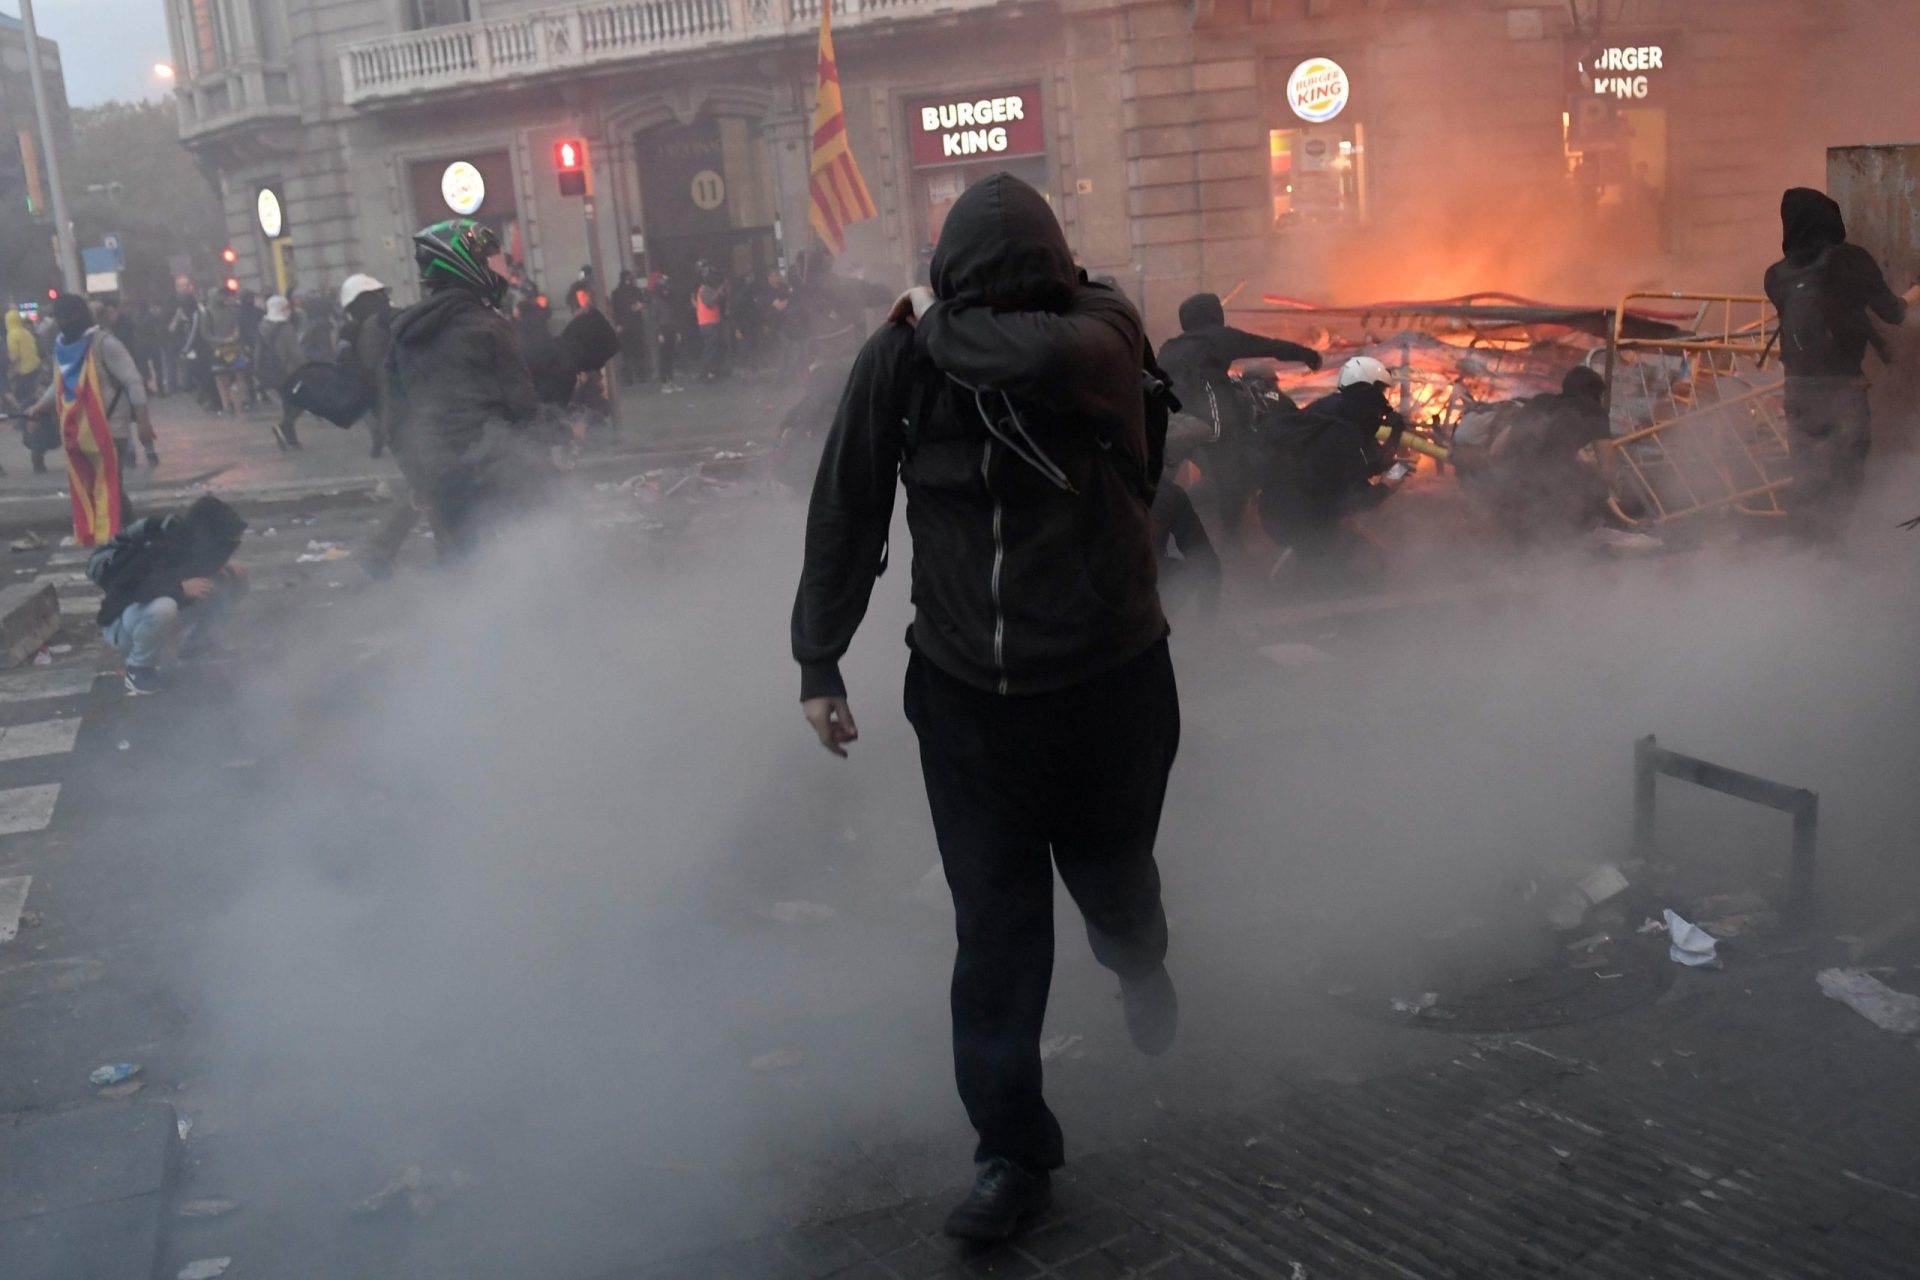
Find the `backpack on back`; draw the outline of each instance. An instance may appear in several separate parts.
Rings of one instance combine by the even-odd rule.
[[[104,591],[110,589],[114,581],[147,545],[164,524],[165,517],[143,517],[129,525],[109,542],[99,547],[89,556],[85,570],[88,580]]]
[[[283,392],[290,404],[342,428],[350,428],[374,406],[375,390],[371,378],[356,359],[349,358],[336,362],[313,361],[303,365],[292,373],[285,382]]]
[[[1779,321],[1778,337],[1783,363],[1791,367],[1823,367],[1841,358],[1840,332],[1829,286],[1830,267],[1835,250],[1830,246],[1809,262],[1797,265],[1783,260],[1776,268],[1785,297],[1777,309]]]

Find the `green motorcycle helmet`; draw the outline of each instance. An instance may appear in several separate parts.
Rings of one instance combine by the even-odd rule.
[[[507,280],[489,266],[489,260],[503,251],[500,241],[493,229],[472,219],[461,218],[438,222],[419,231],[413,237],[419,281],[428,294],[449,287],[457,287],[475,294],[490,306],[498,307],[508,286]]]

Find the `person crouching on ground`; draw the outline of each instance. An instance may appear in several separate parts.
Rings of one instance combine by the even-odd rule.
[[[1050,206],[1034,189],[1003,172],[970,187],[947,216],[931,265],[932,290],[912,290],[859,352],[813,486],[791,636],[805,714],[825,748],[842,757],[857,735],[838,665],[863,617],[887,552],[897,473],[907,492],[915,606],[906,690],[944,870],[955,901],[958,947],[950,992],[957,1090],[978,1136],[974,1189],[946,1220],[947,1234],[979,1242],[1006,1239],[1048,1206],[1050,1171],[1064,1164],[1063,1132],[1043,1098],[1040,1038],[1053,968],[1053,867],[1083,914],[1095,959],[1119,976],[1127,1027],[1142,1052],[1162,1053],[1176,1034],[1176,996],[1163,962],[1169,941],[1153,847],[1179,735],[1178,698],[1156,578],[1149,510],[1156,470],[1142,389],[1146,344],[1141,320],[1124,296],[1081,278]]]
[[[244,568],[231,560],[248,525],[231,506],[213,496],[202,496],[185,513],[139,519],[90,557],[86,574],[106,593],[96,619],[105,640],[124,661],[126,689],[133,695],[156,693],[164,688],[159,669],[162,658],[180,639],[182,657],[214,648],[212,631],[247,584]]]

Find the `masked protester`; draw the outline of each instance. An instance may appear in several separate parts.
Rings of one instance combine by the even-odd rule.
[[[1863,366],[1869,345],[1885,360],[1889,351],[1870,317],[1898,325],[1920,297],[1920,280],[1903,295],[1894,295],[1871,253],[1847,241],[1841,209],[1831,198],[1810,188],[1787,189],[1781,203],[1784,257],[1767,270],[1763,287],[1779,318],[1778,344],[1785,373],[1785,404],[1795,480],[1784,495],[1789,525],[1801,538],[1824,539],[1835,534],[1863,487],[1871,437],[1868,392]]]
[[[1062,1130],[1042,1097],[1039,1041],[1053,960],[1053,867],[1082,911],[1095,958],[1119,976],[1128,1029],[1143,1052],[1162,1052],[1173,1039],[1177,1015],[1153,844],[1180,729],[1177,696],[1158,596],[1148,508],[1159,468],[1147,435],[1142,375],[1146,346],[1141,322],[1123,295],[1083,282],[1047,201],[1009,174],[996,174],[969,188],[948,214],[931,265],[932,290],[914,291],[863,347],[851,371],[814,485],[792,632],[805,712],[824,746],[841,756],[857,736],[839,667],[885,562],[897,474],[907,493],[915,606],[906,698],[957,920],[958,947],[951,992],[956,1083],[977,1135],[975,1188],[945,1222],[948,1234],[974,1240],[1006,1239],[1049,1203],[1049,1171],[1064,1163]]]
[[[203,495],[184,513],[137,520],[89,559],[87,576],[106,593],[96,619],[106,642],[124,660],[126,691],[137,696],[164,691],[159,662],[178,640],[182,658],[217,649],[213,631],[246,585],[245,569],[231,561],[247,525],[233,508],[218,498]]]
[[[357,273],[348,277],[340,287],[340,307],[346,319],[338,334],[339,361],[351,361],[373,389],[373,403],[366,420],[371,441],[370,456],[379,459],[390,445],[393,409],[391,390],[384,376],[395,313],[387,287],[371,275]]]
[[[86,298],[64,293],[54,301],[53,314],[58,328],[52,382],[29,413],[54,411],[67,461],[76,542],[83,546],[100,546],[119,533],[125,519],[121,476],[122,465],[133,461],[132,432],[135,424],[155,463],[154,436],[144,384],[131,354],[111,332],[98,327]]]
[[[500,255],[499,239],[489,227],[468,218],[437,223],[415,234],[416,261],[425,298],[394,319],[387,366],[397,410],[395,439],[439,537],[451,553],[470,550],[487,519],[509,505],[540,467],[523,437],[538,405],[534,384],[509,320],[497,310],[508,282],[492,264]]]

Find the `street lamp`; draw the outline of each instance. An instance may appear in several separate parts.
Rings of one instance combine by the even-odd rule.
[[[154,76],[160,80],[170,82],[175,79],[176,73],[172,65],[164,61],[155,63],[152,68]]]

